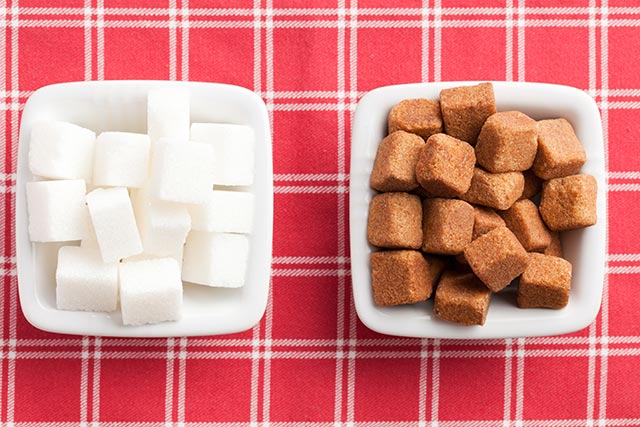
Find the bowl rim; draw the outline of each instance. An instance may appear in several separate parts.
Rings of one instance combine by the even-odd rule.
[[[607,232],[607,180],[601,118],[597,105],[593,98],[578,88],[557,84],[526,82],[487,81],[445,81],[399,84],[375,88],[365,94],[356,106],[352,128],[350,191],[349,200],[351,271],[353,297],[358,318],[371,330],[388,335],[423,338],[473,339],[509,338],[558,335],[577,331],[591,324],[599,312],[604,288]],[[594,251],[601,261],[594,269],[596,286],[591,291],[592,296],[581,312],[579,318],[553,324],[546,323],[539,329],[510,327],[506,330],[497,330],[495,325],[490,325],[488,320],[483,327],[466,327],[434,319],[445,328],[435,326],[430,329],[427,325],[435,323],[433,318],[426,320],[421,331],[414,326],[394,321],[392,314],[382,314],[372,301],[369,259],[371,248],[366,241],[366,217],[369,213],[358,212],[364,195],[375,193],[369,186],[369,174],[363,175],[361,164],[373,124],[367,123],[367,118],[375,111],[379,113],[381,108],[386,108],[408,97],[399,94],[415,93],[419,97],[421,92],[459,86],[467,86],[485,82],[494,84],[497,105],[510,103],[500,99],[497,92],[518,90],[537,98],[534,102],[543,103],[545,96],[572,100],[575,110],[590,118],[590,130],[597,141],[596,146],[587,152],[589,165],[596,167],[597,173],[592,173],[598,181],[598,202],[597,206],[598,222],[593,228],[601,243]],[[563,310],[532,309],[551,313]],[[369,167],[374,162],[370,158]]]

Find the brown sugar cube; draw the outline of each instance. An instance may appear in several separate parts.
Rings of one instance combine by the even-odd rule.
[[[505,287],[525,270],[529,259],[528,254],[516,237],[507,227],[498,227],[474,240],[464,251],[464,255],[473,271],[491,291],[497,292]]]
[[[470,203],[486,206],[500,210],[505,210],[512,206],[515,201],[521,196],[524,185],[524,179],[522,173],[516,172],[499,173],[495,174],[476,167],[472,179],[470,188],[467,192],[460,196],[460,198]]]
[[[519,111],[509,111],[507,112],[499,112],[493,115],[486,120],[479,135],[475,149],[478,163],[490,172],[497,173],[501,172],[524,171],[532,167],[536,154],[537,142],[536,122],[532,119]]]
[[[593,176],[581,174],[552,179],[544,183],[542,193],[540,205],[540,213],[547,226],[554,231],[568,230],[590,226],[596,224],[596,210],[597,182]]]
[[[586,160],[586,154],[584,149],[577,137],[572,126],[567,120],[561,118],[559,119],[537,121],[538,145],[537,153],[533,165],[533,170],[536,175],[545,180],[562,177],[579,173]]]
[[[550,232],[542,220],[537,207],[531,200],[526,199],[515,202],[513,206],[507,210],[500,212],[500,214],[507,226],[514,234],[527,251],[540,251],[545,249],[551,242],[551,236]]]
[[[370,204],[367,230],[368,240],[372,245],[387,248],[403,248],[420,249],[422,242],[422,208],[419,196],[404,193],[392,192],[379,194],[373,197]]]
[[[485,286],[478,279],[473,273],[459,273],[447,271],[442,274],[435,293],[434,308],[434,314],[440,319],[465,325],[484,325],[489,306],[491,295],[491,291]]]
[[[471,205],[461,200],[451,199],[434,198],[423,200],[423,238],[422,251],[433,254],[452,255],[460,255],[471,241],[474,222],[474,211]]]
[[[531,253],[529,263],[521,277],[518,285],[517,304],[519,308],[545,308],[560,309],[567,305],[570,291],[572,272],[572,267],[570,263],[562,258],[536,253]]]
[[[489,208],[484,207],[474,206],[474,224],[472,240],[474,240],[480,236],[485,234],[493,229],[501,226],[505,226],[504,220],[496,212]]]
[[[495,96],[494,95],[492,83],[482,83],[474,86],[466,86],[443,89],[440,93],[440,103],[444,124],[445,132],[449,135],[474,145],[482,127],[487,118],[496,112]]]
[[[543,180],[535,175],[532,170],[528,170],[523,172],[524,180],[524,185],[523,192],[520,199],[530,199],[535,196],[541,191],[542,187]]]
[[[418,185],[415,174],[415,167],[421,147],[425,145],[424,140],[416,135],[402,131],[397,131],[387,136],[379,145],[370,178],[370,184],[372,188],[381,192],[398,191],[410,191],[418,187]]]
[[[470,271],[469,265],[464,256],[464,254],[460,254],[453,257],[454,263],[454,269],[458,269],[461,270],[465,269],[468,271]]]
[[[436,257],[424,257],[420,252],[411,250],[393,250],[389,251],[373,252],[370,257],[372,272],[372,284],[374,303],[379,306],[387,306],[403,304],[411,304],[428,299],[444,267],[444,261]]]
[[[442,197],[456,197],[466,192],[470,186],[476,160],[473,148],[468,143],[444,134],[436,134],[431,136],[420,150],[415,169],[415,175],[419,184],[430,193]]]
[[[391,110],[388,116],[388,131],[390,134],[398,130],[401,130],[419,135],[426,140],[432,135],[443,131],[443,125],[439,102],[434,100],[424,99],[410,99],[402,101],[394,106]]]
[[[411,195],[412,194],[418,195],[421,199],[429,198],[432,198],[437,197],[430,192],[422,187],[423,186],[418,185],[415,189],[411,191]]]
[[[551,238],[550,244],[544,249],[542,253],[546,255],[559,257],[563,259],[563,253],[562,246],[559,233],[557,232],[550,232]]]
[[[421,254],[429,266],[430,276],[429,276],[434,288],[439,278],[446,267],[447,261],[445,257],[435,256],[422,253]]]

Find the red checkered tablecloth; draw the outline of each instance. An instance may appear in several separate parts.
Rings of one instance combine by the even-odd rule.
[[[0,159],[0,223],[3,227],[0,359],[0,420],[3,426],[234,426],[395,426],[485,427],[520,426],[640,426],[640,202],[640,3],[636,0],[489,0],[483,5],[470,0],[316,0],[138,0],[0,0],[0,126],[4,152]],[[594,97],[601,109],[608,158],[610,238],[608,244],[608,273],[601,312],[592,326],[571,335],[544,338],[471,341],[405,339],[378,335],[359,323],[352,303],[348,235],[348,200],[350,127],[356,100],[377,86],[406,82],[472,79],[552,82],[577,86]],[[122,339],[52,335],[32,328],[19,307],[15,264],[14,221],[16,159],[20,113],[29,94],[50,83],[95,79],[170,79],[232,83],[252,89],[264,97],[272,121],[275,180],[275,216],[272,291],[265,316],[256,328],[233,336],[167,339]]]

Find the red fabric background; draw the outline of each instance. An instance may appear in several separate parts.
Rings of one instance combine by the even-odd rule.
[[[247,0],[232,2],[200,0],[59,0],[54,7],[46,0],[0,1],[0,129],[5,152],[0,158],[0,223],[3,227],[0,350],[0,421],[7,426],[84,425],[291,426],[553,426],[640,425],[640,238],[640,154],[640,3],[621,0],[574,0],[559,2],[542,0],[493,0],[481,5],[469,0],[408,0],[402,3],[380,0],[324,0],[311,3],[298,0]],[[610,237],[608,245],[608,273],[601,313],[591,327],[565,337],[480,341],[419,340],[385,337],[368,330],[357,320],[351,300],[347,230],[350,129],[354,105],[366,91],[385,84],[459,79],[542,81],[574,85],[594,96],[601,109],[608,155]],[[120,339],[60,336],[37,331],[25,321],[17,301],[14,236],[15,169],[19,118],[26,99],[37,88],[52,83],[77,80],[130,78],[201,80],[242,85],[260,93],[269,107],[274,136],[275,204],[273,289],[266,315],[255,329],[233,336],[184,339]]]

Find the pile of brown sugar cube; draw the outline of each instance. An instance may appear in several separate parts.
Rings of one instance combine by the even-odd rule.
[[[497,112],[492,83],[442,89],[439,100],[419,99],[403,100],[392,108],[388,117],[388,135],[379,145],[370,180],[371,187],[379,192],[370,203],[367,234],[369,243],[381,249],[371,254],[372,284],[375,305],[381,306],[411,304],[427,300],[434,294],[434,312],[438,318],[467,325],[482,325],[485,321],[492,293],[499,292],[518,277],[517,304],[520,308],[562,308],[567,305],[571,286],[572,266],[563,256],[559,232],[591,226],[596,223],[596,179],[592,176],[579,173],[586,160],[586,154],[570,123],[562,117],[536,121],[519,111]]]

